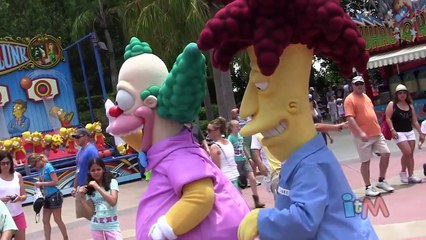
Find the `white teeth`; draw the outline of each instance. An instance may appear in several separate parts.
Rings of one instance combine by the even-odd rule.
[[[284,122],[280,122],[280,124],[271,129],[267,130],[262,132],[262,135],[267,138],[276,136],[280,134],[286,130],[287,126]]]
[[[269,84],[267,83],[269,82],[261,82],[259,83],[255,83],[255,85],[258,89],[263,91],[267,89]]]

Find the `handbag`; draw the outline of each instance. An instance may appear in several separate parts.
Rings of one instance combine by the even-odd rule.
[[[38,223],[40,218],[40,212],[42,208],[44,205],[44,196],[40,188],[35,187],[34,190],[33,201],[33,210],[34,210],[36,214],[35,215],[35,219],[36,223]]]
[[[75,207],[76,217],[77,219],[81,218],[85,218],[90,221],[93,215],[94,215],[94,211],[89,212],[85,210],[84,206],[82,204],[82,199],[80,199],[84,196],[79,195],[81,194],[77,192],[75,195]],[[95,206],[91,205],[91,208],[94,209],[94,207]]]
[[[381,127],[381,131],[383,135],[386,140],[391,140],[392,138],[392,133],[388,124],[386,120],[386,115],[384,114],[383,113],[380,125]]]

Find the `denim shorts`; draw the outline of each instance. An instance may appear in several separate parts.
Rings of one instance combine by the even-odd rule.
[[[58,190],[58,191],[51,195],[45,198],[44,204],[44,208],[47,209],[54,209],[61,208],[63,203],[63,196],[60,190]]]

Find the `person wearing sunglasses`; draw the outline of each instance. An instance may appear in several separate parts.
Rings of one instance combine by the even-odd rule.
[[[416,138],[413,128],[414,127],[419,134],[420,142],[424,141],[424,136],[421,132],[420,126],[418,122],[415,109],[410,95],[406,86],[399,84],[395,90],[394,100],[389,102],[386,108],[386,121],[390,128],[393,138],[402,154],[401,159],[401,166],[400,179],[402,183],[421,183],[423,180],[417,177],[413,174],[415,165],[413,153],[414,153]]]
[[[227,122],[223,117],[219,117],[209,122],[207,129],[209,137],[214,141],[210,148],[211,158],[212,160],[229,180],[232,182],[236,189],[240,190],[238,184],[238,180],[239,174],[235,160],[235,155],[234,148],[231,142],[225,138],[226,132],[226,126]]]
[[[24,212],[22,206],[22,202],[26,200],[27,196],[25,191],[22,175],[14,170],[13,161],[11,154],[6,152],[0,152],[0,198],[3,203],[5,203],[16,225],[18,230],[15,234],[15,240],[25,240],[25,233],[27,225]]]
[[[379,153],[380,155],[379,181],[375,186],[387,192],[391,192],[395,189],[385,181],[384,181],[389,163],[390,151],[386,143],[377,118],[372,101],[364,92],[364,79],[360,76],[355,76],[352,81],[353,92],[345,99],[344,104],[345,113],[349,128],[350,129],[355,140],[355,144],[360,158],[361,164],[360,170],[365,184],[365,196],[375,197],[381,194],[371,185],[370,178],[370,159],[373,153]]]
[[[35,187],[42,189],[44,197],[43,213],[43,217],[44,235],[46,240],[51,239],[51,227],[50,220],[52,215],[61,232],[62,236],[64,240],[68,240],[67,230],[65,225],[62,219],[62,212],[63,196],[59,188],[57,187],[58,183],[58,179],[55,168],[49,163],[46,155],[42,154],[32,153],[28,158],[28,163],[38,171],[39,181],[35,182]]]

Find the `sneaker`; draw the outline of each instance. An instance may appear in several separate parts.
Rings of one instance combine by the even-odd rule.
[[[394,188],[387,183],[388,182],[383,181],[382,182],[378,182],[376,185],[376,187],[377,187],[387,192],[391,192],[394,191]]]
[[[406,172],[401,172],[399,173],[400,177],[400,181],[403,183],[407,183],[409,182],[408,180],[408,176]]]
[[[379,193],[374,187],[370,186],[366,189],[365,194],[367,196],[372,197],[376,197],[380,195],[380,191]]]
[[[421,183],[422,181],[423,180],[413,175],[409,177],[408,178],[408,182],[411,183]]]

